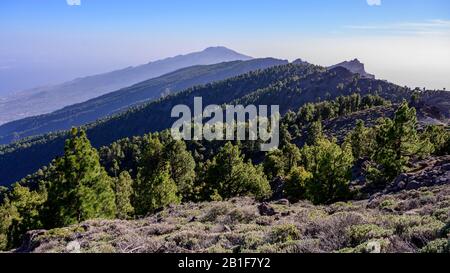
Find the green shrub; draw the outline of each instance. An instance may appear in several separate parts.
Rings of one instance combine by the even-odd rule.
[[[397,202],[395,200],[391,199],[387,199],[383,201],[382,201],[379,206],[381,210],[382,209],[393,209],[397,206]]]
[[[219,216],[226,215],[229,211],[229,207],[225,204],[219,203],[217,204],[212,206],[202,218],[202,222],[215,222]]]
[[[430,242],[424,247],[421,250],[422,253],[450,253],[450,243],[448,239],[439,239]]]
[[[448,237],[450,234],[450,222],[448,222],[440,231],[441,236],[444,237]]]
[[[403,237],[410,241],[419,247],[421,247],[426,244],[430,241],[437,239],[441,234],[444,224],[439,221],[435,221],[425,224],[411,227],[406,230]]]
[[[353,248],[344,248],[337,251],[339,253],[382,253],[387,247],[389,243],[389,239],[378,239],[380,240],[376,240],[363,243]]]
[[[434,211],[432,215],[438,220],[445,222],[450,221],[450,208],[441,208],[443,209],[438,209],[435,211]]]
[[[241,209],[237,208],[233,210],[228,214],[228,218],[229,217],[231,223],[234,223],[247,224],[254,220],[256,217],[256,213],[253,211],[246,209]]]
[[[263,233],[261,232],[250,232],[245,234],[243,246],[246,250],[247,249],[253,250],[264,244],[264,240]]]
[[[393,234],[392,230],[387,230],[383,228],[373,224],[364,224],[362,225],[358,225],[348,228],[347,233],[348,239],[349,237],[350,244],[356,246],[368,241],[369,240],[373,239],[377,239],[387,237]]]
[[[266,244],[261,246],[255,251],[258,253],[279,253],[279,249],[277,245],[271,244]]]
[[[277,226],[273,228],[270,235],[270,239],[272,243],[283,243],[291,241],[300,239],[301,235],[299,231],[295,225],[291,224],[287,224],[283,225]]]

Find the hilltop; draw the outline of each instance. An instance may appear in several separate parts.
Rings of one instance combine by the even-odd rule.
[[[358,74],[362,77],[364,78],[375,79],[375,75],[370,74],[366,72],[365,67],[366,66],[357,59],[353,59],[355,60],[341,62],[341,63],[331,66],[330,69],[332,69],[336,67],[343,67],[347,69],[353,73]]]

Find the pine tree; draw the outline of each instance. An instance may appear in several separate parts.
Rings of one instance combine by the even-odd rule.
[[[317,143],[318,141],[324,137],[323,132],[322,125],[321,121],[316,121],[309,124],[307,131],[308,132],[307,141],[306,141],[308,145],[313,145]]]
[[[0,251],[4,251],[10,249],[10,229],[14,221],[19,221],[20,217],[16,207],[11,204],[9,198],[5,198],[2,202],[4,202],[0,206]]]
[[[348,144],[341,147],[335,143],[324,138],[318,140],[316,145],[310,146],[306,145],[302,150],[302,163],[306,170],[312,174],[312,178],[308,180],[306,186],[308,199],[317,204],[331,202],[346,198],[349,193],[349,184],[351,176],[351,168],[353,164],[353,158],[351,148]]]
[[[178,204],[181,200],[178,194],[177,186],[170,176],[169,165],[168,165],[158,167],[158,169],[152,171],[149,176],[142,175],[145,173],[150,174],[146,171],[142,171],[146,168],[141,168],[138,174],[137,180],[138,186],[136,194],[137,205],[135,206],[136,214],[140,216],[145,216],[159,209],[171,204]]]
[[[291,202],[295,202],[306,198],[307,188],[307,183],[309,183],[309,180],[313,178],[312,174],[304,169],[303,167],[294,167],[291,171],[287,177],[284,187],[284,194]]]
[[[416,130],[417,122],[416,112],[415,108],[409,107],[406,101],[404,101],[397,110],[393,120],[388,119],[384,119],[380,121],[381,124],[376,128],[375,149],[373,156],[374,161],[378,164],[378,170],[374,173],[378,174],[372,179],[381,182],[390,181],[402,172],[406,170],[406,166],[411,156],[416,155],[420,148],[419,143],[418,135]]]
[[[369,155],[371,146],[370,130],[365,127],[364,121],[360,120],[357,120],[354,130],[349,133],[346,138],[346,142],[350,145],[352,149],[353,157],[356,159]]]
[[[282,147],[287,144],[292,142],[292,136],[289,131],[287,123],[282,123],[285,121],[283,120],[280,126],[280,146]]]
[[[446,147],[450,137],[450,133],[446,131],[444,126],[435,125],[427,126],[423,133],[420,135],[421,146],[425,146],[429,145],[428,149],[428,153],[440,155],[447,154],[449,153],[449,147]]]
[[[286,164],[282,150],[276,149],[267,153],[265,157],[264,164],[264,171],[268,178],[271,180],[277,177],[281,177],[285,175]]]
[[[165,149],[164,155],[169,164],[170,168],[170,173],[172,180],[177,184],[178,191],[181,196],[183,200],[187,200],[191,199],[194,193],[195,167],[196,165],[194,159],[189,151],[187,150],[185,142],[181,141],[174,141],[169,142]]]
[[[176,184],[170,176],[169,170],[169,166],[165,166],[153,179],[152,187],[153,189],[151,196],[150,194],[151,207],[150,211],[161,208],[171,204],[176,204],[180,203],[181,199],[178,194],[178,189]]]
[[[2,206],[0,208],[0,249],[5,249],[14,247],[20,244],[23,235],[29,230],[42,228],[40,212],[43,204],[47,197],[45,192],[31,191],[30,189],[19,184],[15,184],[3,202]]]
[[[113,182],[99,162],[99,156],[97,152],[91,145],[84,131],[79,131],[74,128],[71,132],[71,138],[66,141],[64,156],[56,160],[54,172],[48,187],[48,198],[46,206],[47,215],[45,218],[47,227],[52,227],[65,226],[94,218],[114,218],[116,210],[113,186]]]
[[[282,150],[276,149],[267,153],[264,163],[264,171],[268,178],[272,179],[276,177],[283,176],[290,173],[291,170],[296,167],[301,157],[300,149],[296,145],[289,142],[287,142],[283,145]]]
[[[171,156],[166,154],[166,150],[156,134],[155,136],[150,135],[146,137],[146,142],[139,165],[140,165],[135,185],[133,203],[137,215],[142,216],[152,213],[156,210],[172,203],[179,203],[181,200],[176,182],[173,179],[171,175],[171,168],[170,159],[174,159]],[[173,176],[178,179],[182,179],[186,178],[182,170],[177,169]],[[171,155],[177,151],[172,150]],[[174,167],[177,168],[178,164],[174,164]],[[179,163],[178,161],[174,160],[174,162]]]
[[[134,210],[133,206],[131,204],[131,198],[133,191],[133,181],[130,175],[127,171],[122,171],[119,175],[115,180],[115,192],[116,214],[117,219],[127,219],[133,214]]]
[[[309,123],[315,120],[315,111],[316,113],[315,105],[311,103],[308,103],[301,107],[298,113],[299,119],[300,119],[299,122],[305,123]]]
[[[271,193],[270,186],[265,176],[261,166],[256,167],[250,162],[245,162],[241,154],[238,146],[233,146],[229,141],[207,166],[205,182],[206,186],[205,190],[207,196],[212,197],[226,199],[238,196],[252,195],[259,199],[267,198]]]
[[[296,167],[301,156],[300,150],[296,145],[291,143],[287,143],[283,148],[282,151],[284,156],[285,164],[285,173],[289,173],[294,167]]]

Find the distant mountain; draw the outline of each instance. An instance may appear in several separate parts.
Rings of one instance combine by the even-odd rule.
[[[134,67],[129,67],[107,73],[75,79],[75,80],[57,85],[43,87],[27,90],[0,100],[0,124],[23,118],[52,112],[65,106],[79,103],[128,86],[175,71],[182,68],[197,65],[206,65],[239,60],[248,60],[253,58],[223,47],[211,47],[202,51],[173,57]]]
[[[278,65],[287,64],[287,61],[280,60],[269,58],[264,59],[254,59],[246,61],[240,61],[226,62],[212,65],[194,66],[178,70],[137,84],[81,103],[66,107],[52,113],[23,119],[11,122],[0,126],[0,144],[7,144],[13,141],[26,137],[61,130],[69,129],[74,126],[79,126],[118,112],[122,111],[131,106],[146,101],[157,99],[183,90],[196,85],[199,85],[229,78],[252,71],[266,68]]]
[[[336,67],[332,69],[306,64],[297,65],[293,64],[288,64],[251,72],[222,81],[190,88],[182,92],[162,98],[158,100],[138,106],[86,126],[87,134],[93,145],[97,148],[111,143],[119,139],[142,135],[146,133],[160,131],[170,127],[176,119],[171,118],[171,110],[174,105],[184,104],[192,108],[194,97],[203,97],[203,105],[214,104],[220,105],[230,103],[265,105],[279,104],[282,113],[292,110],[296,112],[305,103],[327,100],[357,92],[362,95],[376,94],[395,102],[410,98],[412,92],[408,89],[385,81],[357,77],[344,67]],[[0,171],[1,183],[8,184],[36,171],[41,167],[46,165],[53,159],[63,153],[64,142],[67,137],[67,130],[22,140],[7,146],[0,146]]]
[[[334,65],[328,68],[332,69],[336,67],[343,67],[347,69],[351,72],[356,74],[360,74],[360,76],[364,78],[375,79],[375,75],[370,74],[365,71],[365,67],[363,63],[362,63],[357,59],[355,59],[351,61],[345,61],[341,63]]]

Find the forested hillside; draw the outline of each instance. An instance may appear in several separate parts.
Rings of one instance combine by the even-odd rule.
[[[126,88],[77,104],[69,106],[51,113],[15,121],[0,126],[0,144],[6,144],[27,137],[56,131],[69,129],[73,126],[79,126],[116,113],[123,111],[132,106],[141,103],[146,102],[164,97],[194,86],[226,79],[252,71],[289,63],[286,61],[269,58],[264,59],[256,59],[245,61],[240,61],[228,62],[210,65],[188,67],[176,71],[153,79],[148,80]]]
[[[296,109],[306,103],[335,98],[339,96],[353,93],[366,94],[377,94],[381,96],[398,102],[404,98],[408,99],[411,95],[410,90],[384,81],[368,79],[361,79],[359,75],[353,74],[341,66],[331,70],[308,64],[295,65],[289,64],[247,73],[230,79],[188,89],[182,92],[131,109],[127,111],[93,123],[86,126],[86,132],[95,148],[106,145],[118,139],[140,135],[150,132],[156,132],[170,127],[175,120],[170,117],[171,108],[178,104],[193,105],[194,97],[201,96],[204,104],[221,104],[235,102],[246,104],[279,104],[282,114],[291,109]],[[67,132],[60,132],[27,139],[0,148],[0,175],[3,184],[9,184],[35,171],[40,167],[47,164],[55,157],[62,154],[64,142],[68,134]]]
[[[293,267],[301,271],[309,261],[315,269],[329,265],[336,271],[339,264],[296,254],[356,254],[358,260],[367,253],[418,254],[412,262],[394,258],[405,271],[430,254],[443,254],[424,266],[433,273],[432,266],[447,268],[450,249],[450,91],[450,1],[437,0],[281,1],[91,1],[79,0],[43,1],[0,1],[0,92],[10,97],[0,97],[0,255],[20,258],[20,263],[4,259],[16,269],[27,263],[19,253],[83,253],[75,258],[97,252],[97,261],[107,254],[140,253],[151,270],[160,265],[172,272],[270,271],[287,273]],[[367,269],[338,257],[343,268]],[[106,264],[123,265],[125,272],[138,264],[101,262],[101,272]],[[48,86],[13,93],[40,83]],[[246,55],[222,46],[209,47],[213,43],[234,47]],[[391,267],[381,262],[365,265],[371,267]],[[187,54],[199,46],[206,50]],[[159,59],[176,52],[186,54]],[[112,71],[93,76],[94,71]],[[131,62],[144,64],[126,68]]]
[[[381,190],[392,191],[417,189],[423,186],[438,186],[449,182],[444,179],[447,174],[445,157],[441,157],[432,167],[416,162],[430,156],[434,158],[448,154],[450,147],[450,135],[444,126],[432,125],[419,129],[416,109],[412,107],[418,97],[395,105],[379,96],[354,94],[329,101],[307,104],[293,112],[288,112],[283,118],[281,125],[281,147],[266,153],[259,152],[258,143],[253,141],[232,142],[178,141],[172,139],[168,131],[150,134],[141,137],[125,138],[97,151],[91,144],[85,132],[72,128],[69,139],[64,146],[64,155],[7,190],[2,190],[2,204],[0,208],[0,247],[7,249],[18,247],[24,239],[23,251],[29,251],[45,241],[30,246],[32,238],[23,236],[29,229],[53,229],[50,233],[57,237],[61,234],[69,235],[72,229],[55,229],[93,219],[131,219],[153,214],[168,206],[181,203],[228,200],[235,197],[250,196],[258,201],[275,200],[284,205],[306,200],[316,205],[322,205],[374,196]],[[410,220],[420,224],[409,223],[407,228],[429,228],[433,233],[417,240],[409,238],[408,233],[418,237],[427,234],[420,231],[394,231],[415,250],[445,252],[448,247],[445,237],[447,216],[441,214],[433,207],[437,214],[429,219],[422,215]],[[395,110],[367,126],[363,120],[356,120],[354,127],[348,131],[331,130],[336,134],[345,134],[339,141],[323,128],[323,124],[340,123],[339,119],[348,116],[366,114],[391,107]],[[372,237],[353,241],[353,236],[360,236],[360,232],[378,232],[373,223],[381,220],[360,220],[361,229],[341,238],[349,240],[330,250],[361,251]],[[273,228],[274,236],[296,236],[289,239],[276,239],[262,243],[270,247],[283,247],[277,244],[300,240],[300,230],[293,224]],[[261,216],[273,216],[280,213],[266,202],[257,206]],[[218,216],[228,212],[214,211],[203,219],[214,223]],[[236,212],[233,216],[238,221],[253,221],[253,217]],[[392,207],[394,202],[380,199],[380,207]],[[419,176],[429,176],[430,168],[439,178],[426,179]],[[383,226],[387,233],[396,222],[387,222]],[[419,173],[416,168],[426,169],[427,173]],[[372,238],[387,238],[384,233]],[[224,231],[231,231],[231,227],[224,227]],[[320,250],[331,251],[321,245]],[[411,171],[402,178],[401,173]],[[192,218],[189,222],[196,222],[198,218]],[[286,218],[290,214],[280,214]]]

